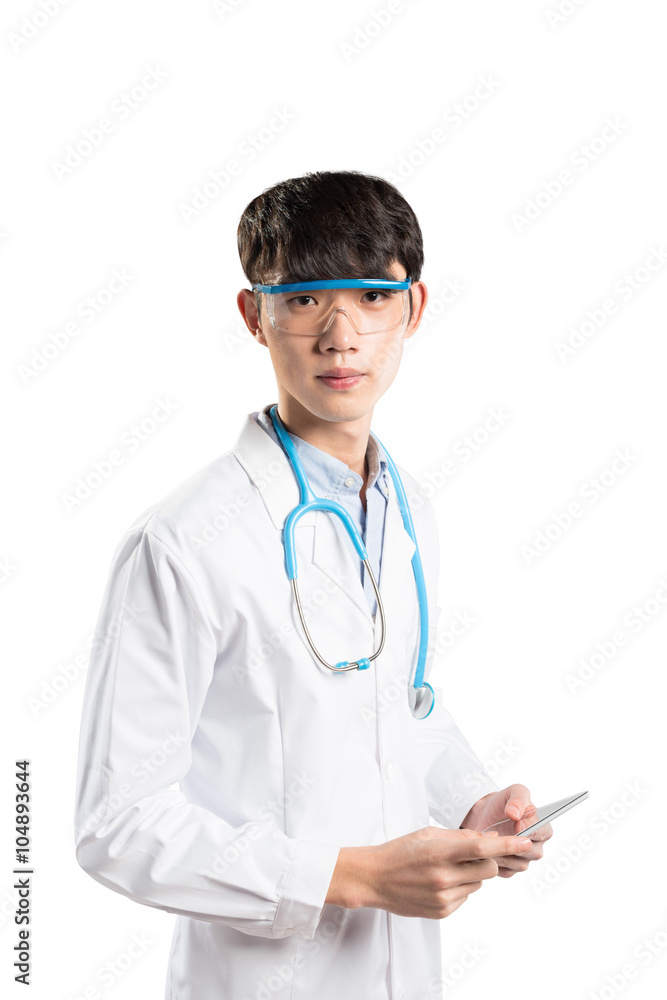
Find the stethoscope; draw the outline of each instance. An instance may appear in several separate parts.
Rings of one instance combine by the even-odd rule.
[[[291,583],[300,621],[309,646],[317,659],[330,670],[343,671],[369,668],[371,662],[382,653],[385,641],[385,614],[383,604],[364,544],[348,511],[338,501],[314,496],[309,485],[294,446],[277,412],[277,405],[273,405],[269,412],[274,428],[290,462],[300,487],[300,503],[288,514],[283,531],[283,539],[287,575]],[[381,629],[381,637],[377,650],[368,657],[351,662],[345,660],[331,665],[320,654],[308,630],[298,590],[294,532],[297,521],[310,510],[323,510],[334,514],[340,518],[370,578],[377,602]],[[418,655],[414,681],[408,690],[408,698],[413,717],[424,720],[434,708],[434,691],[430,684],[423,679],[428,645],[428,603],[422,564],[413,523],[404,488],[396,466],[382,445],[396,492],[404,525],[415,546],[412,562],[417,592],[420,615],[420,631]]]

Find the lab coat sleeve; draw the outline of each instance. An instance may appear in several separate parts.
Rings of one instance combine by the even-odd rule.
[[[224,923],[249,935],[278,939],[293,934],[313,939],[340,849],[337,845],[287,837],[272,821],[251,819],[237,827],[185,797],[177,785],[192,762],[192,740],[217,657],[216,640],[190,572],[162,541],[146,529],[129,530],[115,552],[97,624],[86,683],[80,736],[75,809],[75,842],[77,862],[98,882],[140,903],[201,920]]]
[[[448,711],[444,707],[442,689],[430,681],[435,693],[434,707],[426,719],[414,720],[430,815],[446,828],[458,828],[474,803],[488,793],[499,789]],[[410,486],[409,499],[420,549],[429,604],[429,625],[428,648],[424,674],[425,680],[429,681],[436,648],[438,623],[441,611],[437,604],[440,556],[439,551],[439,538],[436,515],[431,503],[423,494],[418,482],[409,475],[404,477]]]
[[[472,806],[483,796],[499,789],[488,773],[450,714],[444,707],[442,690],[434,684],[435,702],[432,712],[425,720],[417,720],[417,736],[427,795],[430,815],[445,827],[454,829],[459,827]]]

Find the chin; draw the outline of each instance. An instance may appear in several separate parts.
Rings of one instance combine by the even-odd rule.
[[[316,399],[300,400],[302,407],[320,419],[332,421],[347,421],[360,419],[372,409],[373,404],[363,402],[349,398],[343,399],[341,393],[323,402],[321,397]]]

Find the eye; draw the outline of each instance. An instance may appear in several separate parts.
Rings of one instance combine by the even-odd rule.
[[[288,300],[289,303],[295,305],[307,305],[307,302],[304,300],[309,300],[315,301],[313,296],[308,295],[305,294],[301,295],[294,296]]]
[[[377,302],[381,301],[388,298],[387,292],[383,290],[374,290],[376,289],[365,292],[363,297],[370,295],[371,296],[377,296],[368,300],[371,304]]]

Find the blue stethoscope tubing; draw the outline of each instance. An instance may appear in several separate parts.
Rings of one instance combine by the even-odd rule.
[[[319,661],[333,670],[367,669],[384,648],[385,634],[385,617],[383,604],[364,544],[347,510],[335,500],[315,497],[309,485],[292,441],[277,412],[277,405],[273,405],[269,412],[275,430],[289,460],[300,487],[300,503],[288,514],[283,531],[286,571],[291,584],[302,626],[311,649]],[[352,662],[342,661],[334,665],[328,663],[319,653],[307,628],[298,590],[294,532],[298,520],[310,510],[323,510],[340,517],[360,559],[364,562],[375,593],[381,625],[381,639],[375,652],[368,657]],[[415,718],[424,719],[431,713],[435,701],[433,688],[424,678],[428,644],[428,602],[422,563],[413,522],[400,474],[386,449],[375,435],[385,454],[390,474],[395,487],[404,526],[415,546],[412,562],[420,615],[419,645],[414,680],[409,690],[409,706]]]

